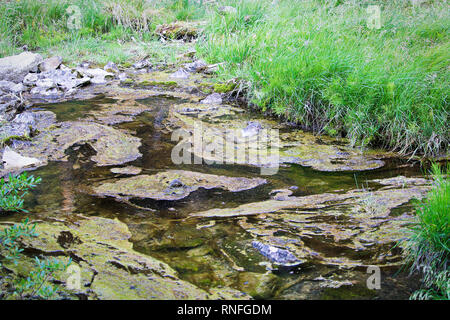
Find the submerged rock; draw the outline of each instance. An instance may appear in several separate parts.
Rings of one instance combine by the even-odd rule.
[[[247,120],[242,114],[242,110],[227,106],[219,105],[222,101],[220,94],[214,93],[203,100],[198,104],[187,104],[175,106],[170,112],[168,121],[172,127],[180,127],[192,133],[196,130],[202,130],[202,137],[204,145],[215,151],[213,155],[205,154],[204,150],[194,148],[193,153],[198,157],[207,161],[218,162],[226,160],[227,163],[243,164],[260,167],[276,167],[286,164],[298,164],[322,171],[359,171],[376,169],[384,166],[383,158],[393,157],[392,153],[363,150],[351,147],[346,139],[335,139],[324,136],[319,137],[312,134],[299,130],[287,133],[276,131],[286,129],[285,125],[266,119]],[[224,152],[227,145],[233,145],[236,151],[228,153]]]
[[[263,243],[258,241],[253,241],[252,246],[260,252],[260,253],[273,262],[279,265],[286,267],[292,267],[300,265],[303,262],[293,255],[290,251],[269,245]]]
[[[92,161],[96,162],[98,166],[117,165],[135,160],[141,156],[141,154],[138,149],[141,144],[140,139],[113,128],[92,122],[72,121],[61,123],[49,130],[44,131],[33,138],[30,145],[18,148],[17,151],[29,156],[38,158],[47,161],[63,160],[67,159],[66,151],[73,146],[83,144],[87,144],[91,146],[96,153],[90,157]]]
[[[39,252],[45,255],[57,256],[64,261],[72,257],[72,265],[81,269],[81,286],[73,291],[61,286],[61,289],[75,299],[76,295],[100,300],[123,299],[131,300],[168,299],[176,300],[185,299],[249,299],[249,297],[241,292],[228,288],[224,288],[219,295],[217,291],[209,293],[185,281],[179,279],[176,272],[168,265],[152,257],[133,251],[133,245],[129,241],[131,234],[126,225],[118,220],[113,220],[97,217],[79,217],[75,223],[63,223],[55,222],[49,223],[37,222],[36,231],[40,236],[22,241],[26,252]],[[29,272],[23,263],[23,268],[18,268],[11,263],[7,267],[22,276]],[[66,274],[58,274],[53,276],[58,280],[64,282],[69,281]]]
[[[146,111],[152,110],[152,107],[140,103],[133,99],[126,99],[128,100],[123,100],[110,104],[102,104],[98,106],[101,108],[90,111],[88,115],[91,115],[98,121],[104,124],[111,125],[125,122],[129,122],[134,120],[136,116]]]
[[[111,172],[117,174],[132,175],[136,175],[141,173],[142,169],[137,167],[132,166],[128,166],[126,167],[118,168],[114,168],[110,169]]]
[[[161,172],[154,175],[142,175],[124,179],[120,179],[114,182],[102,184],[94,189],[95,195],[113,197],[119,200],[127,200],[131,198],[162,200],[181,200],[200,188],[209,189],[217,188],[226,190],[232,192],[237,192],[251,189],[266,183],[265,179],[256,178],[252,179],[237,177],[227,177],[188,171],[176,170]]]
[[[275,275],[271,273],[264,274],[251,272],[243,272],[239,274],[239,289],[244,292],[256,299],[268,299],[272,298],[276,290],[280,284],[280,279]]]
[[[408,236],[407,225],[413,222],[414,218],[402,209],[411,210],[408,203],[413,199],[421,199],[427,194],[431,187],[430,183],[423,185],[416,185],[416,179],[397,177],[377,180],[386,186],[376,191],[352,190],[346,193],[332,193],[298,197],[289,196],[282,201],[270,200],[242,205],[235,208],[213,209],[207,211],[191,214],[192,217],[212,218],[241,217],[239,225],[260,243],[289,251],[299,260],[330,266],[342,266],[351,268],[370,265],[393,266],[402,264],[402,240]],[[258,243],[258,247],[268,253],[270,248]],[[396,250],[391,249],[395,244]],[[401,180],[404,184],[398,185]]]

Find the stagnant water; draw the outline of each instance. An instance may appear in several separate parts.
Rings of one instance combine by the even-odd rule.
[[[236,218],[216,219],[213,228],[198,228],[199,224],[209,222],[196,219],[184,219],[191,213],[216,208],[232,208],[242,204],[269,199],[271,190],[297,186],[293,196],[300,196],[331,192],[345,192],[356,188],[356,184],[374,179],[400,176],[421,176],[421,170],[416,166],[404,165],[404,161],[392,160],[381,169],[359,172],[322,172],[296,165],[282,166],[276,175],[263,177],[270,183],[248,191],[232,193],[217,189],[209,190],[200,189],[181,201],[145,201],[144,205],[157,211],[140,210],[110,198],[99,198],[90,194],[88,187],[101,181],[122,176],[110,172],[111,167],[99,167],[89,160],[92,150],[82,148],[69,150],[69,161],[53,162],[34,171],[34,175],[42,177],[42,183],[26,197],[26,207],[32,213],[26,214],[32,219],[48,220],[52,218],[63,220],[78,213],[88,216],[99,216],[118,219],[127,224],[133,235],[131,239],[137,251],[153,256],[165,262],[178,271],[181,278],[203,288],[225,285],[239,289],[238,271],[232,267],[233,263],[251,272],[266,273],[265,258],[256,252],[243,254],[241,249],[243,241],[251,239],[250,235],[240,227]],[[383,269],[381,290],[369,290],[366,286],[367,273],[365,268],[349,269],[309,263],[295,269],[273,271],[281,280],[280,290],[274,292],[272,298],[279,299],[375,298],[386,299],[405,299],[418,287],[418,280],[395,268]],[[122,166],[131,165],[142,168],[144,173],[150,174],[169,169],[180,169],[227,176],[260,177],[258,168],[233,165],[174,165],[170,157],[172,148],[175,144],[167,133],[163,133],[159,116],[164,108],[184,101],[168,96],[157,96],[138,101],[143,104],[152,106],[152,111],[140,114],[134,121],[118,124],[113,127],[128,130],[143,140],[140,149],[143,157]],[[112,99],[94,99],[89,101],[42,105],[34,108],[49,110],[56,113],[59,121],[83,119],[89,110],[94,110],[102,103],[112,103]],[[349,256],[353,259],[363,258],[368,252],[351,252],[340,249],[323,237],[308,239],[308,245],[330,255]],[[335,279],[352,281],[354,285],[337,288],[320,287],[315,278],[331,276]],[[0,218],[4,220],[20,220],[24,215]]]

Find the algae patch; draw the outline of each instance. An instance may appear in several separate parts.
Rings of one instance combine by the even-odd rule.
[[[127,200],[131,198],[135,198],[161,200],[179,200],[185,198],[191,193],[201,188],[208,189],[218,188],[232,192],[236,192],[251,189],[266,183],[266,179],[256,178],[252,179],[240,177],[227,177],[188,171],[176,170],[161,172],[154,175],[141,175],[129,178],[121,179],[110,183],[106,183],[94,188],[94,194],[101,196],[109,196],[121,200]]]

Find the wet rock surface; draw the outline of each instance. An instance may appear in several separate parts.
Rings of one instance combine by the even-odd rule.
[[[62,122],[40,133],[28,144],[18,146],[15,150],[25,156],[38,158],[43,163],[49,161],[67,160],[68,156],[66,152],[71,148],[87,144],[92,148],[92,154],[89,158],[100,166],[115,165],[126,163],[138,159],[141,155],[138,149],[141,144],[140,139],[119,130],[99,124],[90,122],[75,121],[77,122]]]
[[[154,175],[142,175],[130,178],[122,179],[112,183],[106,183],[94,188],[95,194],[102,196],[109,196],[124,200],[131,198],[147,198],[157,200],[179,200],[185,198],[191,193],[201,188],[206,189],[211,189],[215,188],[227,190],[231,192],[237,192],[251,189],[266,183],[266,179],[255,179],[239,178],[211,175],[188,171],[172,170],[171,171],[161,172]]]
[[[0,167],[0,174],[39,167],[34,174],[42,177],[44,182],[26,201],[34,216],[42,220],[37,226],[41,236],[28,243],[26,252],[46,256],[75,257],[74,262],[82,268],[83,288],[77,295],[94,299],[245,299],[251,297],[258,299],[323,299],[336,297],[393,298],[403,297],[413,287],[405,280],[397,281],[386,275],[387,288],[381,293],[366,290],[365,283],[367,265],[378,265],[385,272],[398,269],[402,262],[402,245],[393,246],[406,237],[406,227],[414,221],[412,202],[423,197],[431,186],[418,170],[401,169],[390,163],[391,153],[352,148],[348,141],[313,135],[261,117],[229,103],[226,93],[234,87],[215,83],[209,74],[218,68],[195,58],[195,51],[188,51],[179,64],[162,70],[145,57],[128,69],[109,63],[103,69],[84,63],[73,69],[65,67],[57,58],[45,61],[39,73],[38,66],[26,70],[20,83],[9,80],[0,83],[0,112],[0,135],[9,148],[0,148],[1,157],[39,161],[21,169],[10,168],[10,159]],[[190,134],[185,142],[193,142],[193,133],[199,124],[204,143],[217,153],[188,147],[189,154],[204,160],[203,165],[174,165],[170,153],[176,144],[169,135],[179,128]],[[270,129],[279,129],[279,139],[274,149],[280,152],[279,159],[270,153],[256,161],[257,142]],[[13,96],[22,89],[26,97],[32,89],[36,96],[33,102],[59,102],[22,110],[17,107],[21,101]],[[236,150],[246,148],[248,157],[243,159],[235,155],[228,159],[220,149],[232,141]],[[162,26],[160,30],[162,39],[178,38],[191,39],[173,26]],[[279,171],[273,176],[260,177],[258,167],[270,165],[280,161]],[[365,181],[366,189],[357,189],[360,179]],[[230,138],[225,133],[231,129],[237,134]]]
[[[83,285],[78,290],[69,292],[73,297],[81,295],[89,299],[113,300],[120,299],[135,299],[139,300],[158,299],[186,300],[193,299],[245,299],[250,297],[237,290],[229,289],[210,293],[178,278],[176,271],[166,264],[154,258],[138,253],[132,249],[132,243],[128,241],[131,235],[126,225],[116,220],[106,219],[98,217],[89,218],[84,217],[71,224],[55,223],[37,223],[36,230],[40,237],[24,241],[25,252],[32,252],[37,250],[41,256],[55,256],[62,259],[72,258],[74,265],[78,265],[83,271],[81,280]],[[12,265],[7,265],[14,272],[26,272],[26,270],[18,270]],[[67,275],[59,275],[61,281],[66,282]]]

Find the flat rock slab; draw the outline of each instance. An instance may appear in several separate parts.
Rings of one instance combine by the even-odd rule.
[[[149,111],[153,109],[151,106],[147,106],[138,102],[133,99],[128,100],[123,100],[113,104],[101,104],[99,110],[93,110],[88,113],[91,115],[99,122],[103,124],[112,125],[126,122],[130,122],[134,120],[136,116],[146,111]]]
[[[111,172],[116,174],[131,175],[137,175],[141,173],[142,172],[142,168],[137,167],[133,166],[126,166],[128,167],[114,168],[110,169]]]
[[[97,163],[98,166],[118,165],[135,160],[141,156],[141,154],[138,149],[141,144],[140,139],[122,131],[103,125],[91,122],[77,121],[70,121],[60,123],[49,130],[44,131],[37,136],[32,140],[30,145],[19,147],[16,151],[26,156],[35,157],[44,161],[52,161],[65,160],[67,157],[66,151],[71,147],[76,145],[87,144],[91,146],[95,152],[95,155],[91,156],[91,160]]]
[[[130,242],[131,234],[126,225],[118,220],[114,220],[97,217],[85,217],[73,223],[45,222],[37,223],[36,230],[38,237],[22,241],[26,252],[39,252],[45,255],[57,256],[61,259],[73,258],[72,265],[78,266],[81,271],[81,288],[70,291],[64,287],[61,288],[69,294],[84,295],[90,299],[113,300],[129,300],[168,299],[174,300],[187,299],[249,299],[249,296],[237,290],[226,288],[221,292],[211,290],[210,293],[199,288],[188,282],[179,279],[175,270],[163,262],[152,257],[134,251]],[[28,263],[24,263],[19,267],[12,264],[7,267],[22,275],[26,275],[30,270],[26,270]],[[54,276],[60,281],[67,282],[67,274]],[[30,256],[29,266],[33,264]]]
[[[266,179],[256,178],[252,179],[240,177],[232,177],[220,176],[196,172],[177,170],[172,170],[161,172],[154,175],[141,175],[129,178],[121,179],[111,183],[106,183],[94,188],[94,193],[99,196],[108,196],[113,197],[119,200],[127,200],[131,198],[162,200],[179,200],[185,198],[190,194],[200,188],[209,189],[217,188],[226,190],[232,192],[237,192],[251,189],[266,183]]]
[[[376,180],[385,187],[375,190],[352,190],[346,193],[336,194],[330,193],[299,197],[288,197],[284,200],[270,200],[242,205],[235,208],[215,209],[192,214],[191,217],[206,218],[237,218],[239,225],[259,243],[256,247],[250,243],[246,244],[259,252],[273,262],[277,262],[270,252],[279,250],[288,250],[299,261],[312,262],[329,266],[339,266],[352,267],[372,265],[391,266],[403,263],[401,256],[401,241],[407,237],[408,233],[407,225],[414,222],[414,217],[404,210],[393,213],[394,209],[408,208],[410,200],[423,198],[432,187],[428,180],[400,177]],[[397,249],[392,251],[395,244]],[[340,255],[345,252],[345,256]]]
[[[215,153],[207,152],[203,149],[193,147],[192,154],[209,162],[223,163],[222,162],[263,167],[272,167],[287,164],[297,164],[309,167],[319,171],[360,171],[377,169],[384,166],[382,159],[392,157],[392,153],[364,150],[351,147],[348,140],[331,138],[324,136],[316,136],[310,133],[299,130],[287,133],[283,132],[286,128],[277,122],[266,119],[255,119],[242,114],[242,109],[224,105],[203,104],[203,100],[200,104],[193,103],[177,105],[170,112],[167,123],[172,128],[181,128],[192,134],[196,131],[201,133],[203,144]],[[235,152],[226,152],[226,147],[233,144]],[[194,144],[193,135],[189,143]],[[278,128],[281,131],[270,131]]]

